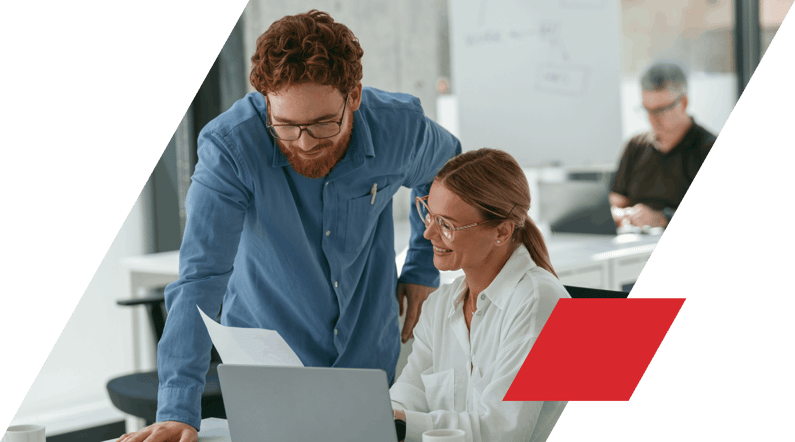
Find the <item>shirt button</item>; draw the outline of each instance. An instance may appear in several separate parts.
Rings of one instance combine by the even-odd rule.
[[[326,231],[325,235],[328,236],[329,236],[331,235],[331,231],[329,230],[330,231]]]
[[[338,335],[338,331],[335,327],[334,331],[334,335]]]
[[[336,280],[334,283],[335,288],[338,287],[338,283]]]
[[[486,295],[484,294],[481,295],[481,300],[485,300]]]
[[[325,182],[326,187],[329,183],[328,180],[327,182]]]

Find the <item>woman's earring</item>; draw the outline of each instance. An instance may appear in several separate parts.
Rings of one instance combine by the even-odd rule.
[[[499,239],[497,242],[498,244],[502,242],[500,240]]]

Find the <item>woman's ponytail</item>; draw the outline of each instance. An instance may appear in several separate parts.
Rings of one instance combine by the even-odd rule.
[[[529,252],[534,262],[557,277],[550,260],[548,250],[540,230],[534,223],[531,218],[527,217],[522,227],[519,228],[517,238],[522,242]]]

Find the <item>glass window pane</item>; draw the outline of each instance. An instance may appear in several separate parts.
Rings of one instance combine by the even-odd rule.
[[[734,0],[621,0],[622,33],[622,115],[623,137],[627,139],[638,133],[649,129],[649,122],[633,110],[640,104],[641,97],[639,79],[646,67],[651,63],[662,60],[678,62],[688,71],[688,112],[701,125],[716,134],[721,130],[737,100],[737,78],[735,72],[734,41]]]

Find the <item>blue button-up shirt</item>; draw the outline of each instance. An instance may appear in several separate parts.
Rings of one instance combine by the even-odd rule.
[[[395,262],[392,198],[401,185],[412,189],[412,197],[428,194],[431,181],[447,160],[461,152],[460,141],[424,115],[418,98],[364,87],[360,109],[354,112],[354,130],[347,153],[325,178],[312,179],[296,174],[266,129],[266,102],[260,93],[250,93],[202,129],[198,141],[198,161],[186,201],[187,221],[180,253],[180,279],[166,288],[167,324],[158,348],[159,389],[157,421],[174,420],[200,427],[200,399],[208,366],[211,341],[195,306],[214,318],[220,311],[222,325],[276,329],[306,366],[381,368],[393,379],[399,350],[398,304],[394,295],[398,278]],[[410,210],[411,238],[400,281],[438,287],[440,275],[433,265],[431,244],[422,237],[424,226],[415,210]]]

